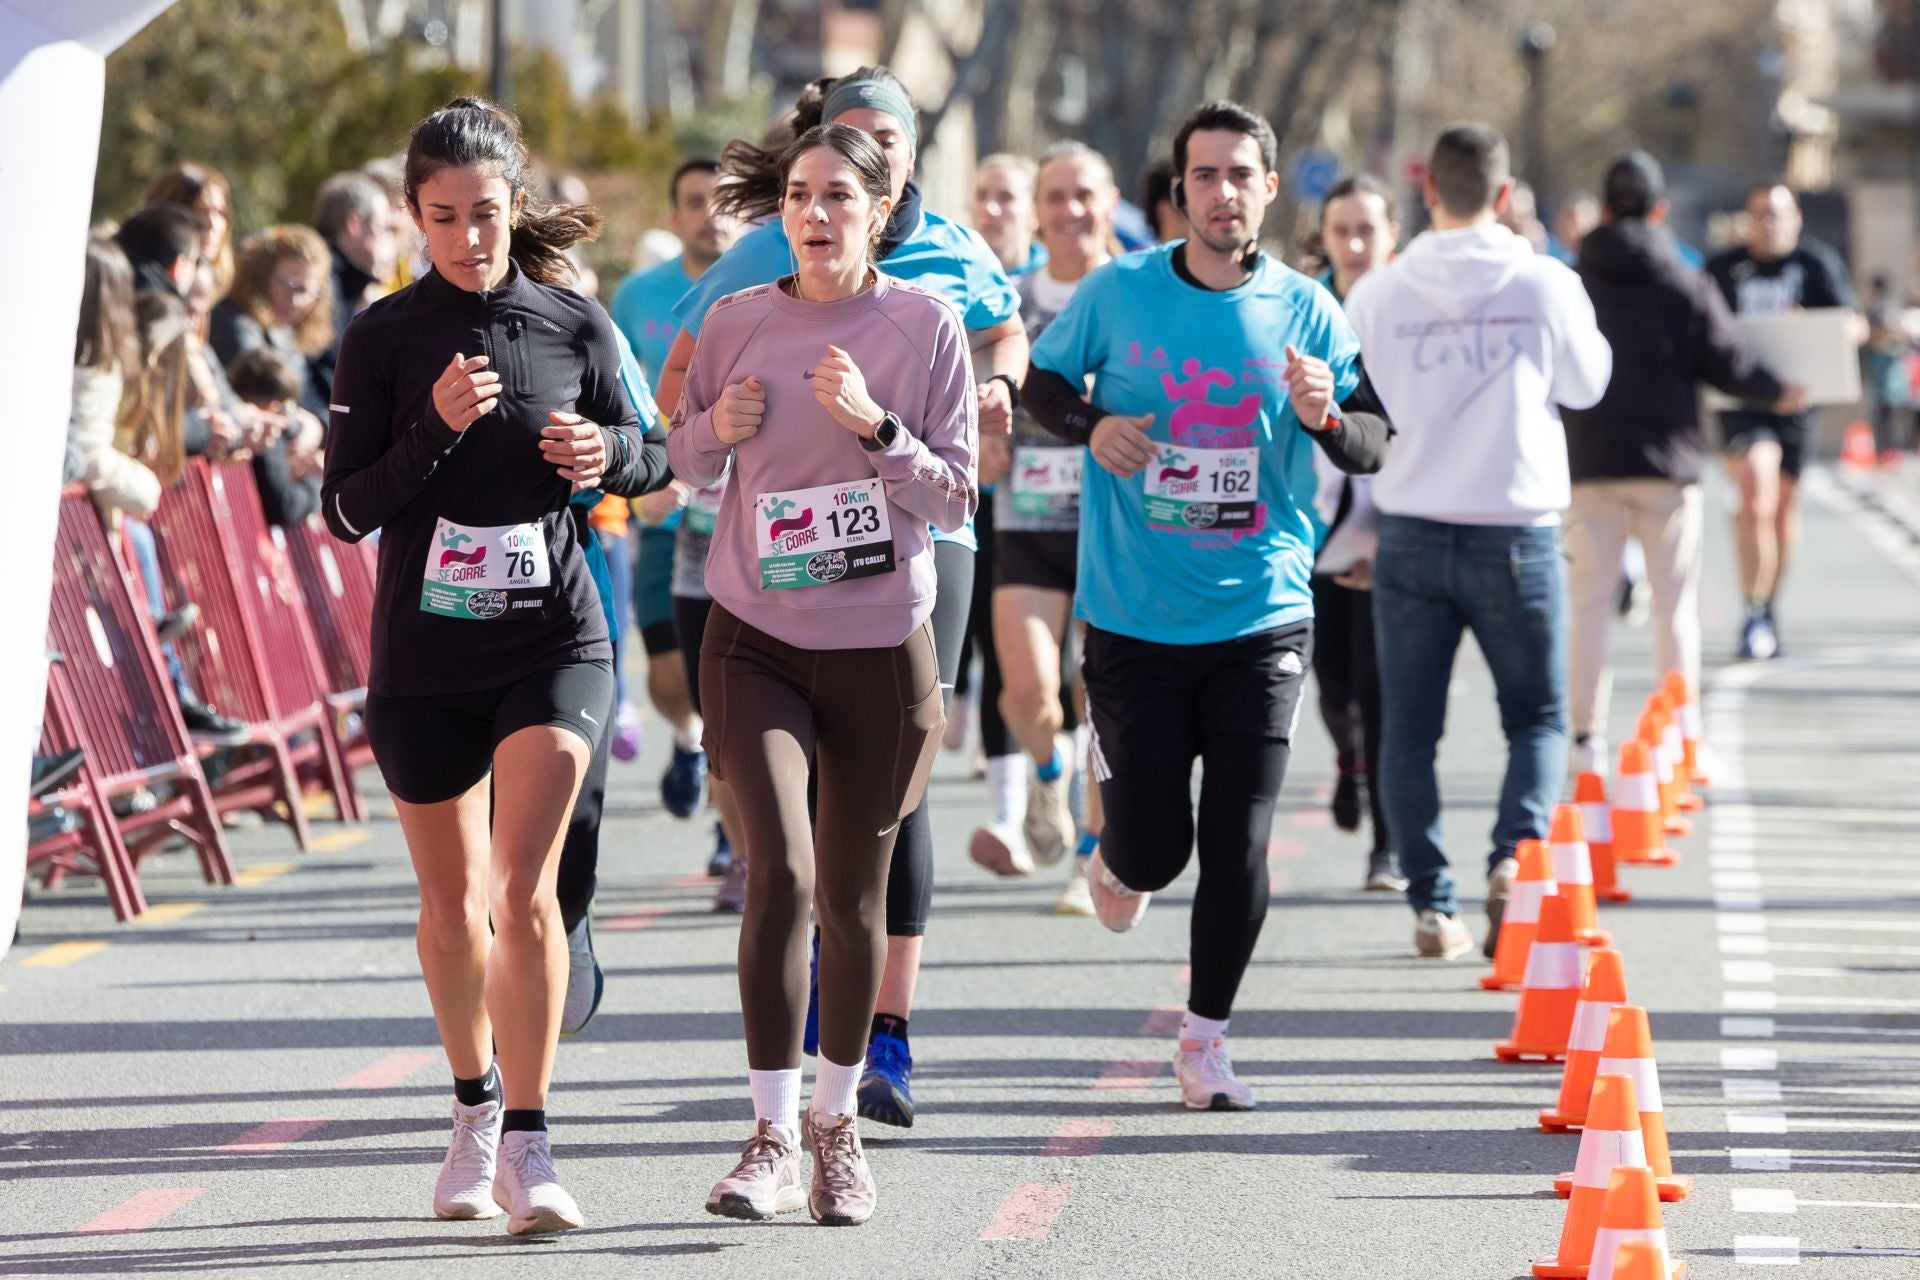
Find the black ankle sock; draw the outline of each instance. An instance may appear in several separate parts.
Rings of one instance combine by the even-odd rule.
[[[889,1014],[876,1014],[872,1022],[872,1034],[885,1034],[898,1039],[903,1043],[908,1043],[908,1031],[909,1019]]]
[[[455,1078],[454,1085],[457,1102],[464,1106],[477,1106],[490,1101],[499,1101],[502,1095],[497,1064],[489,1067],[487,1072],[480,1077],[472,1079]]]
[[[542,1109],[517,1110],[509,1109],[503,1112],[502,1132],[506,1133],[520,1131],[547,1132],[546,1112]]]

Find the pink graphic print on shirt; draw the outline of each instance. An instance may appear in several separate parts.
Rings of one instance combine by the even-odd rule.
[[[1247,394],[1231,405],[1207,400],[1210,389],[1231,391],[1237,381],[1229,370],[1205,367],[1199,359],[1190,356],[1181,363],[1182,381],[1169,372],[1160,373],[1163,392],[1176,403],[1168,422],[1173,444],[1206,449],[1257,448],[1261,443],[1257,425],[1261,417],[1262,397],[1256,392]],[[1257,505],[1252,523],[1227,535],[1234,540],[1263,531],[1267,510],[1264,500]]]

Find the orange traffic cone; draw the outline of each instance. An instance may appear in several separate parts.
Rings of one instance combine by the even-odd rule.
[[[1512,1034],[1494,1045],[1495,1056],[1502,1061],[1518,1061],[1529,1057],[1558,1062],[1566,1056],[1582,983],[1582,949],[1571,929],[1567,900],[1556,892],[1541,900],[1537,935],[1528,953],[1522,991]]]
[[[1556,1256],[1533,1263],[1532,1273],[1543,1280],[1585,1280],[1589,1272],[1610,1175],[1618,1165],[1646,1167],[1632,1078],[1626,1075],[1601,1074],[1596,1077],[1587,1122],[1582,1134],[1575,1178]]]
[[[1678,1280],[1685,1272],[1685,1264],[1674,1265],[1669,1258],[1666,1231],[1649,1170],[1624,1165],[1611,1171],[1595,1240],[1588,1280],[1630,1280],[1636,1273],[1646,1280]]]
[[[1684,836],[1691,833],[1692,823],[1680,815],[1678,809],[1675,769],[1676,759],[1669,751],[1665,741],[1665,726],[1655,709],[1650,705],[1638,719],[1636,735],[1648,746],[1650,760],[1655,776],[1663,833],[1669,836]]]
[[[1658,1074],[1646,1011],[1641,1005],[1622,1004],[1609,1013],[1604,1050],[1595,1072],[1630,1075],[1634,1080],[1647,1162],[1657,1181],[1659,1198],[1668,1202],[1683,1200],[1690,1192],[1694,1179],[1688,1175],[1675,1175],[1672,1165]]]
[[[1839,459],[1841,465],[1857,469],[1873,469],[1878,463],[1878,454],[1870,425],[1863,421],[1855,421],[1846,428],[1843,440],[1843,447]]]
[[[1677,710],[1670,696],[1665,691],[1657,691],[1649,696],[1649,707],[1656,712],[1662,728],[1662,748],[1671,763],[1674,776],[1674,794],[1677,809],[1682,812],[1696,811],[1704,807],[1702,801],[1691,790],[1691,777],[1687,766],[1684,739],[1678,719]]]
[[[1561,1132],[1584,1125],[1599,1063],[1603,1056],[1609,1013],[1626,999],[1623,959],[1618,951],[1604,948],[1591,952],[1591,961],[1576,1009],[1559,1096],[1555,1108],[1539,1113],[1539,1123],[1547,1132]]]
[[[1593,874],[1580,811],[1576,805],[1563,804],[1556,807],[1552,819],[1550,841],[1553,876],[1559,894],[1567,899],[1570,922],[1576,939],[1591,946],[1606,946],[1612,936],[1598,925]]]
[[[1603,901],[1622,902],[1631,900],[1633,894],[1618,882],[1613,846],[1612,811],[1607,803],[1604,777],[1596,773],[1585,772],[1576,779],[1575,802],[1581,813],[1583,831],[1588,845],[1596,898]]]
[[[1658,790],[1649,746],[1635,737],[1621,744],[1612,810],[1613,852],[1616,864],[1674,865],[1680,859],[1665,847]]]
[[[1698,789],[1709,789],[1711,784],[1706,772],[1702,748],[1704,744],[1702,719],[1699,704],[1691,684],[1682,672],[1669,672],[1663,683],[1664,690],[1674,703],[1682,734],[1684,759],[1691,784]]]
[[[1479,978],[1479,985],[1486,990],[1520,989],[1524,982],[1529,952],[1536,936],[1541,904],[1545,897],[1556,892],[1549,849],[1542,841],[1522,838],[1516,846],[1517,877],[1511,889],[1498,934],[1492,972]]]

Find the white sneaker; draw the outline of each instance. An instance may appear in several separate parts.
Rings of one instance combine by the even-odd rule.
[[[1118,933],[1130,931],[1143,916],[1151,900],[1151,893],[1131,889],[1114,876],[1106,866],[1101,851],[1096,851],[1088,860],[1086,869],[1090,898],[1096,915],[1109,930]]]
[[[1087,869],[1088,859],[1075,857],[1075,865],[1052,908],[1053,914],[1072,916],[1094,916],[1096,912],[1092,896]]]
[[[1078,832],[1069,799],[1074,765],[1071,740],[1063,735],[1056,740],[1056,749],[1063,763],[1062,773],[1052,781],[1042,781],[1036,772],[1029,780],[1028,802],[1023,831],[1036,861],[1043,865],[1055,865],[1071,848]]]
[[[995,822],[975,830],[969,842],[969,856],[974,863],[1002,878],[1031,876],[1034,871],[1034,862],[1023,833],[1010,823]]]
[[[1569,766],[1571,774],[1576,777],[1583,773],[1595,773],[1608,777],[1610,770],[1607,741],[1603,736],[1596,733],[1588,735],[1584,742],[1576,741],[1571,745],[1569,755]]]
[[[494,1181],[504,1105],[497,1100],[474,1106],[464,1106],[456,1102],[453,1107],[453,1132],[434,1191],[433,1206],[436,1217],[447,1220],[487,1219],[498,1215],[499,1210],[489,1194]]]
[[[1220,1111],[1254,1109],[1256,1104],[1252,1091],[1235,1076],[1222,1037],[1202,1042],[1180,1042],[1173,1057],[1174,1072],[1182,1090],[1184,1104],[1187,1109]]]
[[[1473,950],[1473,940],[1465,925],[1455,916],[1443,914],[1432,908],[1420,912],[1414,933],[1414,938],[1417,954],[1424,958],[1452,960]]]
[[[569,967],[568,982],[563,1005],[560,1033],[564,1036],[576,1035],[584,1029],[597,1011],[604,991],[604,974],[594,954],[589,920],[584,918],[568,935]]]
[[[510,1214],[508,1232],[516,1235],[550,1233],[582,1227],[584,1219],[572,1196],[559,1184],[552,1160],[549,1136],[545,1131],[518,1131],[503,1135],[492,1190],[493,1200]]]
[[[958,751],[965,745],[973,719],[973,699],[970,694],[954,697],[948,707],[942,740],[945,748],[950,751]]]

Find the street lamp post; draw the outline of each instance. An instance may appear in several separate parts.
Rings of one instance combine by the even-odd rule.
[[[490,0],[490,95],[495,103],[509,108],[511,91],[511,71],[509,63],[509,42],[507,37],[506,0]]]
[[[1535,22],[1522,31],[1518,49],[1526,77],[1521,176],[1531,183],[1544,205],[1551,189],[1545,134],[1546,122],[1546,88],[1545,61],[1556,40],[1554,28],[1546,22]]]

